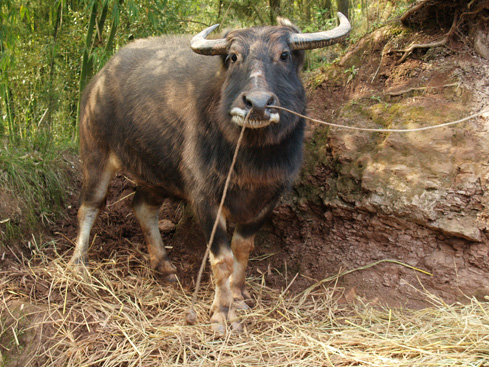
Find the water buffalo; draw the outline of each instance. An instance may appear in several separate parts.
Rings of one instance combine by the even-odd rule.
[[[211,249],[210,262],[216,287],[211,320],[217,331],[224,332],[228,321],[235,330],[240,328],[233,309],[245,306],[249,295],[245,288],[245,273],[250,251],[254,248],[254,235],[270,214],[282,194],[291,184],[301,165],[303,137],[305,122],[294,115],[277,110],[274,106],[280,106],[305,114],[306,99],[300,76],[305,50],[327,46],[345,39],[350,30],[350,23],[339,13],[340,25],[332,30],[302,35],[290,21],[281,18],[278,25],[230,31],[221,39],[206,39],[217,25],[207,28],[191,40],[177,36],[144,39],[133,42],[121,49],[91,81],[84,92],[80,109],[80,152],[83,164],[83,184],[78,215],[79,226],[75,250],[69,264],[79,271],[84,271],[90,232],[100,210],[104,206],[109,184],[115,173],[123,169],[137,184],[132,206],[145,236],[152,267],[170,279],[175,278],[175,270],[166,253],[158,227],[158,213],[164,198],[171,196],[186,199],[191,205],[208,241],[215,221],[224,185],[242,125],[246,128],[222,213]],[[230,244],[226,234],[226,220],[237,224]],[[245,122],[245,115],[250,111],[249,121]]]

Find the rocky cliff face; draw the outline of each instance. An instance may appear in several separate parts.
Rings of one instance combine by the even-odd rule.
[[[340,166],[341,181],[337,186],[340,199],[354,204],[357,208],[372,212],[381,212],[410,220],[445,234],[479,242],[483,241],[486,224],[484,217],[488,202],[487,186],[489,175],[486,159],[489,145],[489,135],[482,118],[453,127],[407,133],[371,133],[331,132],[329,141]],[[391,127],[411,128],[436,124],[457,119],[473,112],[471,108],[460,103],[424,96],[397,104],[395,112],[391,108],[381,114],[385,118],[393,118]],[[342,112],[343,121],[353,121],[367,127],[377,118],[371,114],[378,108],[385,110],[384,106],[359,107],[355,112]],[[352,193],[350,186],[360,186]],[[351,181],[348,186],[343,181]]]
[[[440,294],[452,302],[464,294],[488,295],[489,261],[488,224],[489,202],[489,112],[482,116],[454,126],[409,133],[374,133],[319,127],[311,127],[303,178],[296,188],[303,206],[309,203],[322,206],[327,228],[323,233],[323,247],[318,243],[318,251],[309,258],[310,266],[331,271],[363,265],[381,259],[392,258],[431,272],[432,276],[390,265],[347,276],[345,284],[367,294],[380,296],[401,303],[416,305],[423,302],[419,290],[420,283],[428,290]],[[323,70],[324,80],[312,95],[310,116],[353,126],[403,129],[434,125],[455,120],[489,108],[489,61],[463,48],[456,52],[443,48],[421,50],[399,65],[399,56],[389,51],[396,48],[402,35],[390,29],[381,29],[362,40],[339,63]]]

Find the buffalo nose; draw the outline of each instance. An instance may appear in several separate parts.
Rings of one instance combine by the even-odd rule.
[[[273,93],[261,91],[256,91],[243,94],[243,101],[245,105],[248,109],[253,109],[252,113],[258,117],[262,119],[266,119],[270,118],[270,108],[277,103],[277,97]]]

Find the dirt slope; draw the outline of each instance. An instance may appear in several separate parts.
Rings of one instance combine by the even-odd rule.
[[[417,289],[425,288],[451,302],[465,299],[465,295],[483,297],[488,294],[487,282],[489,249],[487,241],[488,179],[488,113],[482,117],[452,127],[406,134],[357,132],[319,127],[312,131],[302,181],[295,187],[301,198],[306,198],[306,212],[318,222],[322,216],[328,219],[319,226],[310,226],[312,234],[313,251],[303,252],[311,265],[305,267],[319,269],[314,275],[325,276],[324,270],[330,273],[342,268],[349,269],[383,259],[395,259],[432,273],[427,275],[402,266],[386,264],[346,276],[342,285],[353,288],[359,293],[395,305],[422,306],[426,299]],[[456,120],[489,107],[489,63],[462,42],[449,48],[442,47],[418,50],[403,63],[399,63],[401,53],[390,52],[412,41],[395,26],[377,30],[357,43],[342,59],[319,76],[325,78],[312,96],[310,115],[348,125],[382,128],[415,128]],[[417,42],[428,43],[440,35],[414,36]],[[320,206],[313,211],[312,201]]]

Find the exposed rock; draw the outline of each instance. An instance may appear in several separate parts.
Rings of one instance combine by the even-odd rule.
[[[485,27],[478,27],[474,28],[474,48],[480,56],[485,58],[485,59],[489,60],[489,30],[487,26]]]
[[[396,259],[412,266],[432,272],[433,276],[425,276],[389,265],[348,275],[344,284],[357,287],[359,294],[377,295],[379,291],[390,304],[396,298],[399,304],[420,305],[424,296],[415,286],[421,281],[424,288],[451,301],[463,298],[461,291],[467,295],[486,294],[489,274],[489,163],[489,113],[458,125],[425,131],[404,133],[378,133],[316,128],[310,134],[311,140],[307,147],[304,178],[297,188],[298,193],[311,202],[319,198],[330,221],[322,232],[324,243],[316,248],[309,243],[316,241],[314,235],[310,235],[308,247],[312,255],[302,253],[301,260],[313,266],[316,257],[320,269],[329,269],[333,273],[345,268],[349,269],[382,259]],[[384,28],[360,41],[342,60],[343,69],[357,65],[357,76],[347,84],[339,72],[325,71],[329,77],[317,91],[312,102],[326,107],[315,107],[311,113],[314,117],[352,126],[403,129],[434,125],[456,120],[489,107],[489,62],[476,56],[444,54],[443,58],[413,56],[397,66],[395,56],[385,53],[383,57],[368,50],[381,50],[390,43],[396,43],[396,36],[389,37],[389,32]],[[334,92],[343,81],[344,94]],[[336,112],[326,112],[329,105]]]
[[[166,233],[175,231],[176,227],[176,225],[172,222],[171,221],[166,219],[163,219],[159,221],[159,228],[162,233]]]

